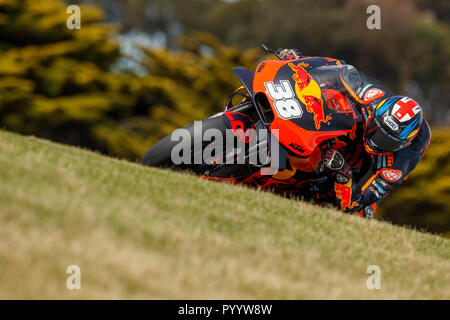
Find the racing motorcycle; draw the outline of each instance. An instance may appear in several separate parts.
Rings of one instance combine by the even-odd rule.
[[[262,45],[265,50],[278,56],[279,60],[266,60],[261,62],[254,72],[240,66],[232,70],[243,86],[228,96],[224,111],[211,117],[183,128],[185,134],[190,136],[186,147],[180,151],[179,141],[173,134],[165,137],[148,150],[141,162],[145,165],[159,167],[169,167],[192,171],[204,178],[254,186],[284,194],[293,195],[324,202],[328,199],[334,199],[332,173],[323,167],[324,150],[331,147],[338,150],[355,141],[356,129],[363,120],[364,112],[359,106],[357,93],[362,83],[359,72],[352,66],[340,60],[323,57],[303,57],[292,60],[282,60],[276,51]],[[211,140],[205,139],[205,134],[210,128],[225,135],[227,130],[232,132],[236,141],[243,143],[246,148],[235,148],[231,150],[232,163],[220,160],[229,159],[230,149],[222,153],[223,148],[214,149],[209,158],[201,155],[210,148]],[[262,160],[248,161],[257,151],[267,156]],[[174,161],[174,155],[179,153],[185,158],[184,162]],[[220,139],[215,139],[216,145],[223,147],[224,142]],[[241,98],[238,104],[233,103],[236,97]]]

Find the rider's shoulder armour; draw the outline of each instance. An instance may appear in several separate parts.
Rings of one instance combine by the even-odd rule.
[[[365,105],[366,104],[370,105],[373,110],[377,105],[385,99],[394,95],[387,89],[379,84],[369,83],[366,82],[362,85],[360,90],[358,91],[358,95]]]

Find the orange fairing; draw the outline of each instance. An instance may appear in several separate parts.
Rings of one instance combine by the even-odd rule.
[[[280,133],[279,141],[284,146],[289,149],[292,153],[302,157],[310,156],[319,144],[324,141],[351,132],[351,127],[347,130],[332,130],[339,128],[329,124],[335,116],[329,111],[336,112],[349,111],[350,107],[343,105],[344,110],[331,110],[324,101],[324,97],[320,88],[316,81],[306,71],[309,66],[308,63],[304,63],[300,60],[294,61],[280,61],[271,60],[261,63],[254,75],[253,82],[253,91],[255,95],[260,92],[266,94],[273,112],[274,118],[269,127],[270,130],[278,129]],[[295,95],[292,97],[297,100],[302,110],[299,116],[294,119],[288,119],[281,117],[274,105],[275,101],[267,91],[266,84],[275,80],[276,77],[281,68],[288,64],[291,74],[287,73],[286,79],[292,83],[291,87],[295,86]],[[300,120],[304,121],[312,115],[312,127],[307,129],[297,122]],[[325,115],[325,110],[328,111]]]
[[[324,105],[322,97],[322,93],[319,85],[308,73],[305,68],[309,67],[309,63],[299,63],[296,65],[293,63],[289,63],[288,65],[294,73],[292,77],[295,82],[295,90],[297,98],[299,99],[306,108],[307,111],[312,114],[314,119],[315,127],[318,131],[321,127],[321,125],[326,123],[333,118],[329,115],[325,116],[324,109]]]
[[[269,60],[263,62],[257,67],[253,82],[253,88],[254,92],[265,92],[266,90],[264,83],[266,81],[275,79],[275,77],[280,68],[288,62],[284,61],[273,60]]]
[[[322,142],[340,135],[343,135],[351,131],[312,131],[306,130],[289,121],[283,119],[276,116],[274,120],[270,126],[270,130],[278,129],[282,136],[280,134],[280,143],[286,147],[293,152],[302,156],[307,156],[311,155],[316,147]],[[303,153],[293,147],[297,144],[300,144],[304,149]]]
[[[288,157],[287,157],[289,161],[291,166],[297,170],[299,170],[305,172],[316,172],[318,166],[322,159],[321,150],[318,148],[316,148],[311,155],[306,158],[299,158],[292,156],[288,155]]]
[[[349,104],[347,100],[342,93],[336,90],[330,89],[322,89],[322,90],[326,96],[327,97],[326,102],[329,109],[333,109],[340,113],[352,113],[354,119],[358,117],[357,116],[354,112],[352,107]]]

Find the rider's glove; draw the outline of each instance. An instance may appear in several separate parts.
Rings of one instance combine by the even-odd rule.
[[[364,209],[363,213],[365,218],[371,219],[373,218],[375,213],[374,212],[374,211],[371,206],[366,206]]]
[[[346,184],[352,177],[352,170],[346,162],[343,156],[337,151],[331,148],[330,148],[325,151],[324,158],[324,166],[330,170],[337,171],[336,178],[336,182],[342,184]]]
[[[333,170],[338,170],[342,169],[345,163],[345,159],[344,158],[339,152],[334,149],[330,148],[329,148],[325,151],[324,158],[324,164],[328,169]]]
[[[289,60],[298,59],[302,57],[302,53],[297,49],[281,49],[281,48],[277,50],[277,52],[283,60]]]

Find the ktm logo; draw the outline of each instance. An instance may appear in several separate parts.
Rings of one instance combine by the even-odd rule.
[[[262,62],[259,66],[257,70],[258,74],[259,73],[263,70],[265,66],[265,62]]]
[[[386,180],[392,183],[396,182],[401,178],[403,174],[401,170],[391,169],[382,169],[380,172],[382,177]]]
[[[305,152],[305,149],[299,145],[295,143],[290,143],[289,146],[297,151],[301,153]]]

